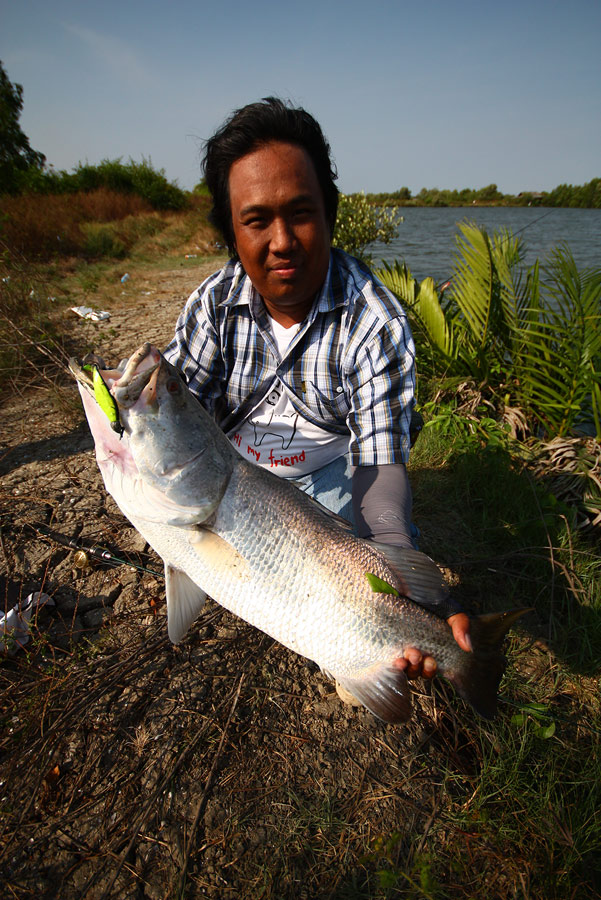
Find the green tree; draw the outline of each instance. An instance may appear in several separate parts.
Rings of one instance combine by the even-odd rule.
[[[484,202],[490,202],[502,199],[502,194],[499,192],[496,184],[493,183],[486,186],[477,191],[475,196],[477,201]]]
[[[20,128],[19,120],[23,105],[23,89],[20,84],[12,84],[0,60],[0,193],[15,193],[19,188],[19,174],[33,168],[42,170],[46,157],[41,153],[32,149],[26,136]]]

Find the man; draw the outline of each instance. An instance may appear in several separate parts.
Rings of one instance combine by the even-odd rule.
[[[401,548],[411,548],[411,495],[406,469],[410,446],[409,428],[414,398],[414,347],[409,325],[398,302],[361,262],[331,247],[338,199],[328,145],[317,122],[304,109],[295,109],[272,97],[237,110],[207,143],[204,164],[205,178],[213,199],[212,220],[224,236],[231,259],[222,270],[209,278],[192,294],[178,322],[175,337],[164,355],[182,372],[194,392],[244,456],[288,479],[353,524],[358,535]],[[439,596],[427,605],[447,619],[461,648],[470,651],[467,616],[456,609],[447,596]],[[410,676],[435,674],[435,661],[411,647],[396,664]]]

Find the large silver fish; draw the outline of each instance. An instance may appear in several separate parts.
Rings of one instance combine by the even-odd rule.
[[[439,570],[422,554],[401,550],[392,562],[379,547],[353,536],[343,524],[293,485],[242,458],[186,386],[176,369],[153,347],[146,343],[119,369],[108,371],[97,357],[83,363],[71,359],[70,367],[78,382],[105,486],[124,514],[165,562],[168,634],[177,644],[201,611],[206,595],[296,652],[311,659],[340,682],[374,714],[387,722],[401,722],[411,715],[410,693],[406,676],[393,665],[409,646],[435,657],[438,669],[481,716],[492,718],[496,711],[496,694],[505,664],[500,647],[504,636],[522,610],[471,619],[472,654],[459,648],[447,623],[411,600],[444,589]]]

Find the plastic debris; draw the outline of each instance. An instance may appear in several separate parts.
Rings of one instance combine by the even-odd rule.
[[[34,611],[44,606],[54,606],[55,602],[48,594],[41,592],[33,592],[27,596],[25,600],[18,603],[5,614],[0,615],[0,649],[11,656],[16,654],[17,650],[22,648],[29,640],[29,624]]]
[[[125,273],[121,278],[121,283],[124,283],[128,281],[130,277],[129,274],[130,273]]]
[[[190,254],[185,254],[185,258],[187,259],[192,258],[197,258],[197,254],[193,253],[188,253]]]
[[[93,308],[84,306],[71,307],[71,310],[79,316],[85,319],[97,322],[105,320],[110,318],[110,313],[106,311],[94,310]]]

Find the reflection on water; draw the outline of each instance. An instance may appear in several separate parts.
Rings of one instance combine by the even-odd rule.
[[[398,225],[398,237],[387,245],[376,242],[368,248],[376,266],[383,260],[391,262],[396,259],[406,262],[413,276],[420,280],[431,275],[438,283],[450,277],[458,222],[471,221],[486,228],[489,233],[507,228],[523,238],[527,248],[526,265],[542,259],[549,251],[565,242],[570,248],[579,268],[601,267],[601,210],[483,207],[447,208],[419,208],[405,207],[398,210],[405,220]]]

